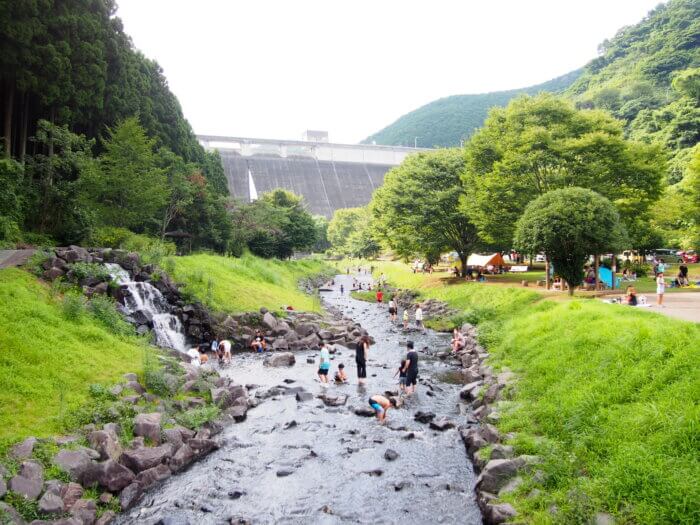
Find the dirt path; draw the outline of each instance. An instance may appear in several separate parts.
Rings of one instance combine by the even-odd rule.
[[[22,250],[0,250],[0,269],[5,268],[19,266],[27,262],[28,259],[35,253],[36,249],[24,249]]]
[[[700,322],[700,293],[679,293],[675,294],[665,294],[664,299],[664,307],[660,308],[656,306],[655,302],[656,298],[650,296],[654,303],[648,310],[664,314],[668,316],[695,322]]]

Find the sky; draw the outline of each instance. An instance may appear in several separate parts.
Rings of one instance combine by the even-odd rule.
[[[597,55],[597,46],[621,27],[639,22],[660,0],[163,0],[118,0],[118,12],[137,49],[160,64],[195,133],[260,138],[299,139],[305,129],[327,130],[332,142],[355,143],[395,121],[398,117],[435,99],[456,94],[479,93],[524,87],[542,82],[581,67]]]

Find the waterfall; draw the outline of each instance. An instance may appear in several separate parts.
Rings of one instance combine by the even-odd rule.
[[[170,348],[182,352],[187,350],[184,329],[179,318],[169,312],[169,304],[160,291],[149,283],[132,281],[129,273],[118,264],[106,263],[105,265],[113,279],[119,284],[126,288],[124,307],[129,316],[139,312],[148,319],[152,321],[156,344],[160,347]]]

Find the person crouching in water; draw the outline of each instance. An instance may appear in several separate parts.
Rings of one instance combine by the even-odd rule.
[[[386,414],[389,408],[397,408],[397,403],[395,398],[388,399],[380,394],[375,394],[369,398],[369,403],[372,408],[375,412],[376,416],[379,421],[383,423],[386,418]]]
[[[266,350],[266,346],[267,344],[263,334],[260,329],[256,329],[254,337],[250,345],[253,351],[260,353]]]
[[[342,363],[338,365],[338,369],[335,374],[334,377],[334,381],[339,384],[343,383],[347,383],[348,379],[347,373],[345,371],[345,367],[343,363]]]

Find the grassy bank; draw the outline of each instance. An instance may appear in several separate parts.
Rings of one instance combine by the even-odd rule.
[[[61,298],[52,296],[50,289],[27,272],[17,269],[0,270],[0,441],[14,440],[31,435],[40,437],[62,432],[63,428],[63,416],[87,400],[89,384],[114,382],[120,379],[123,373],[141,371],[144,355],[144,344],[136,337],[121,337],[114,335],[98,320],[88,315],[66,316]]]
[[[167,260],[164,265],[177,281],[187,285],[187,290],[215,310],[234,313],[257,310],[262,306],[274,311],[290,304],[295,310],[312,311],[320,311],[320,304],[317,298],[309,295],[300,290],[298,284],[300,280],[328,272],[328,268],[324,262],[313,259],[307,259],[295,261],[282,261],[271,259],[263,259],[247,254],[239,258],[225,257],[207,254],[199,254],[190,256],[174,257]]]
[[[509,441],[519,454],[536,454],[545,459],[537,474],[524,475],[524,482],[516,491],[501,498],[514,504],[519,512],[518,521],[541,523],[587,523],[596,512],[609,512],[622,523],[700,523],[700,365],[700,326],[644,311],[604,304],[593,300],[551,300],[528,289],[461,283],[451,285],[436,276],[415,275],[401,263],[375,263],[376,273],[383,272],[394,286],[417,289],[423,297],[441,298],[462,312],[461,317],[479,325],[481,340],[491,353],[490,364],[497,368],[507,367],[518,374],[518,381],[509,398],[498,405],[500,431],[514,433]]]

